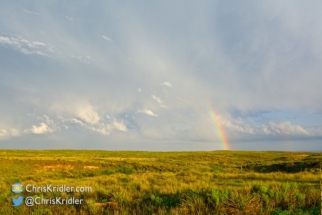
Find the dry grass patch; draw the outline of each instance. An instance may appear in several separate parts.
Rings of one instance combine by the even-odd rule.
[[[86,165],[83,167],[86,169],[98,169],[99,167],[100,166]]]
[[[58,164],[54,165],[46,165],[42,167],[45,169],[73,169],[74,167],[73,165],[65,164]]]

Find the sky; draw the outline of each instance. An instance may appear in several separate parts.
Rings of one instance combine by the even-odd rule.
[[[0,149],[90,149],[113,150],[164,151],[253,150],[300,151],[322,151],[322,24],[322,1],[215,1],[211,0],[191,1],[61,1],[13,1],[5,0],[0,3]]]

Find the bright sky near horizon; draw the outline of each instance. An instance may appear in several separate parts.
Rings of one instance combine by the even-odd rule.
[[[31,1],[13,1],[5,0],[0,3],[0,148],[37,149],[78,149],[180,151],[229,149],[236,150],[296,150],[309,151],[322,150],[322,1],[205,1]]]

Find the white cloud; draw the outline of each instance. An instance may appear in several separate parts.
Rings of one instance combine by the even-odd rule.
[[[16,136],[20,136],[20,130],[16,129],[17,128],[12,128],[10,131],[11,136],[15,137]]]
[[[301,136],[307,136],[311,134],[305,129],[299,125],[295,125],[290,122],[287,121],[278,123],[270,121],[268,124],[268,126],[266,128],[268,127],[272,134],[277,135],[282,135]]]
[[[98,128],[94,127],[89,128],[93,131],[103,135],[108,135],[112,132],[113,128],[112,125],[108,124],[103,126],[102,126]]]
[[[85,126],[86,128],[86,126],[83,122],[79,120],[74,118],[72,118],[68,119],[62,121],[69,122],[83,126]]]
[[[127,131],[127,129],[123,122],[119,122],[115,121],[114,120],[113,125],[115,129],[115,130],[122,131]]]
[[[138,88],[138,91],[139,93],[143,91],[142,90],[141,88]]]
[[[151,110],[144,108],[145,109],[141,109],[136,112],[147,114],[146,115],[154,116],[158,116],[151,111]]]
[[[39,123],[38,127],[37,125],[33,125],[32,128],[28,129],[25,130],[24,133],[28,133],[41,134],[49,133],[53,132],[53,128],[52,130],[47,124],[43,123]]]
[[[26,10],[27,9],[23,9],[25,13],[34,14],[35,15],[39,15],[39,13],[34,12]]]
[[[2,138],[8,135],[8,132],[6,130],[2,129],[1,131],[0,129],[0,138]]]
[[[28,45],[31,47],[40,46],[46,46],[46,44],[42,42],[34,41],[30,43],[32,45]]]
[[[224,127],[231,132],[239,132],[249,134],[255,134],[255,132],[254,128],[253,128],[248,125],[240,123],[241,122],[237,123],[236,119],[234,122],[227,120],[222,120],[222,122],[221,122]]]
[[[127,131],[127,129],[123,122],[119,122],[114,119],[113,122],[109,123],[100,123],[96,125],[86,126],[84,127],[88,128],[88,129],[103,135],[110,135],[114,130],[119,131],[123,131],[123,132]]]
[[[288,122],[290,121],[276,122],[270,121],[266,123],[261,124],[257,127],[256,124],[248,124],[240,119],[236,120],[226,120],[221,118],[221,122],[228,136],[233,137],[241,137],[240,134],[245,138],[251,138],[255,137],[265,139],[269,139],[274,138],[277,136],[301,137],[316,137],[322,135],[322,129],[316,128],[305,128],[299,125]]]
[[[88,56],[85,57],[80,55],[72,55],[74,54],[70,55],[70,57],[76,59],[80,62],[85,63],[89,63],[90,61],[90,57]]]
[[[154,95],[152,95],[152,98],[158,102],[160,105],[162,102],[162,100],[156,96]]]
[[[305,130],[309,130],[307,131],[314,136],[317,136],[322,137],[322,126],[313,126],[315,127],[310,127]]]
[[[115,130],[119,131],[123,131],[123,132],[127,131],[127,129],[123,122],[119,122],[114,119],[114,120],[109,124],[102,123],[96,126],[94,126],[90,127],[90,130],[94,131],[103,135],[108,135]]]
[[[42,117],[45,121],[46,124],[50,125],[54,125],[55,124],[53,120],[49,117],[47,115],[43,115],[43,117]]]
[[[8,37],[0,36],[0,43],[4,44],[13,45],[19,45],[19,44],[16,40],[12,40]]]
[[[44,56],[48,56],[46,54],[40,51],[29,51],[24,48],[20,48],[19,51],[24,54],[28,55],[32,54],[36,54]]]
[[[102,38],[108,41],[112,42],[113,40],[110,38],[103,35]]]
[[[162,86],[171,87],[172,85],[172,84],[168,82],[164,82],[163,81]]]
[[[76,112],[76,116],[77,116],[81,119],[88,123],[93,124],[94,124],[98,123],[100,119],[99,115],[93,108],[90,104],[84,104],[84,105],[77,107]]]
[[[8,130],[4,129],[0,129],[0,139],[7,139],[11,137],[15,137],[20,136],[20,131],[18,129],[14,128]]]
[[[41,47],[45,47],[47,45],[45,43],[37,41],[30,41],[22,38],[18,36],[14,37],[2,36],[0,36],[0,44],[6,45],[10,47],[15,50],[17,50],[24,54],[28,55],[32,54],[36,54],[44,56],[47,55],[47,54],[43,52],[45,50],[41,49]]]
[[[164,105],[160,105],[160,107],[165,108],[170,108],[168,106]]]

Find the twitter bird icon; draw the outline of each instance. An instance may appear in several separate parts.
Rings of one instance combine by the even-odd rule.
[[[23,196],[20,196],[17,198],[12,197],[13,206],[20,206],[22,204],[23,200]]]

